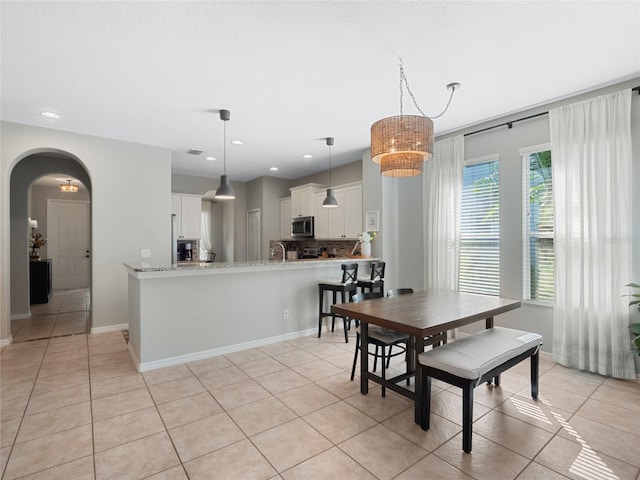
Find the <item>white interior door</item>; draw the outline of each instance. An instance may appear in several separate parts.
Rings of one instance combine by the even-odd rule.
[[[90,281],[90,203],[86,201],[70,201],[49,199],[47,205],[47,255],[52,261],[52,281],[54,289],[68,289],[89,287]]]
[[[247,211],[247,261],[257,261],[261,259],[260,236],[260,209],[256,209]]]

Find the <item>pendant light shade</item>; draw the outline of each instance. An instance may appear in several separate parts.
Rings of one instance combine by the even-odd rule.
[[[333,192],[333,188],[327,188],[327,193],[322,205],[325,208],[335,208],[339,205],[338,204]]]
[[[423,172],[423,163],[433,157],[433,121],[426,117],[411,115],[401,115],[382,119],[373,124],[371,128],[371,149],[372,161],[380,165],[380,171],[382,175],[393,177],[405,177],[419,175]]]
[[[333,192],[331,175],[332,171],[332,154],[331,147],[334,143],[334,137],[326,137],[326,143],[329,148],[329,188],[327,188],[327,193],[322,205],[323,208],[337,208],[338,204]]]
[[[228,175],[222,175],[220,181],[220,185],[216,191],[215,198],[220,199],[235,199],[235,194],[228,180]]]
[[[380,173],[385,176],[394,177],[405,177],[421,175],[424,163],[433,157],[434,137],[434,125],[432,119],[440,117],[447,111],[456,89],[460,87],[460,83],[449,83],[446,88],[451,91],[448,103],[441,114],[431,117],[427,116],[419,107],[409,87],[403,68],[402,60],[400,60],[400,115],[384,118],[374,123],[371,127],[371,154],[373,162],[380,165]],[[403,87],[407,90],[415,106],[422,115],[403,115]]]
[[[235,199],[235,194],[230,184],[226,171],[226,123],[230,118],[230,111],[222,109],[220,112],[220,118],[223,122],[224,127],[223,132],[223,148],[224,172],[220,179],[220,185],[216,191],[215,198],[220,200]]]

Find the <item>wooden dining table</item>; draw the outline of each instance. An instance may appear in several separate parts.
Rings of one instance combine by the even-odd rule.
[[[485,328],[493,328],[494,316],[519,308],[522,301],[491,296],[486,296],[446,291],[425,291],[398,296],[377,298],[354,303],[335,304],[331,308],[334,313],[361,321],[361,357],[360,368],[361,394],[367,394],[369,389],[369,380],[376,382],[414,401],[415,423],[420,423],[422,380],[418,355],[424,351],[425,338],[479,321],[485,320]],[[412,354],[408,356],[408,372],[385,380],[369,371],[368,332],[369,323],[409,334],[411,341],[410,350]],[[409,376],[415,376],[415,392],[399,384]]]

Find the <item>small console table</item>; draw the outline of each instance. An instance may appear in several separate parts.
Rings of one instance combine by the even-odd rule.
[[[34,260],[30,261],[30,303],[35,304],[48,303],[52,294],[52,261],[49,259],[42,259],[40,260]]]

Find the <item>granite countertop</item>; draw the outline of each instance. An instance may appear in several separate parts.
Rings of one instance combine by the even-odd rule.
[[[306,264],[341,263],[352,261],[377,261],[382,259],[374,257],[353,257],[327,258],[319,257],[319,258],[288,260],[284,262],[281,260],[267,260],[255,261],[233,262],[184,262],[174,265],[155,265],[151,263],[143,262],[125,262],[123,265],[133,272],[164,272],[213,270],[243,268],[268,267],[282,267]]]

